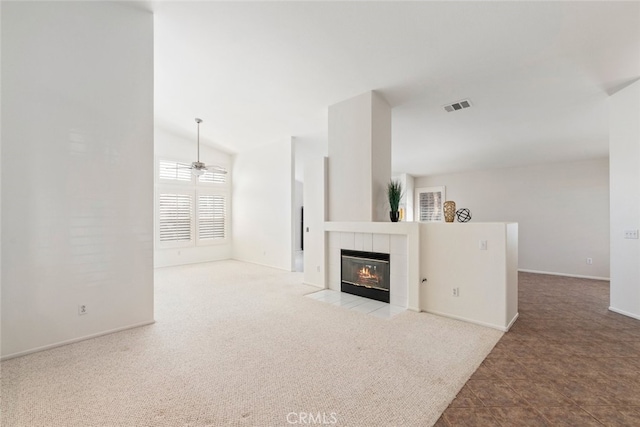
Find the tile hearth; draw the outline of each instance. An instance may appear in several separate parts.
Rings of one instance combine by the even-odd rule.
[[[329,289],[325,289],[320,291],[308,294],[305,296],[316,300],[327,303],[374,316],[380,318],[389,319],[398,314],[405,311],[405,308],[358,296]]]

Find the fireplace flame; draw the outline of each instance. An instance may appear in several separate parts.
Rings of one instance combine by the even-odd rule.
[[[366,284],[370,284],[375,283],[376,285],[379,281],[379,278],[377,272],[372,272],[370,266],[364,266],[358,270],[358,276],[360,283]]]

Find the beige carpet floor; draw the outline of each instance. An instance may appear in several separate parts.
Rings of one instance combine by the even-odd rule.
[[[150,325],[2,362],[1,426],[279,426],[320,424],[318,416],[324,414],[324,423],[336,426],[428,426],[433,424],[502,335],[499,331],[423,313],[404,312],[391,319],[377,318],[304,297],[318,288],[301,285],[302,275],[234,261],[157,269],[156,274],[156,324]]]

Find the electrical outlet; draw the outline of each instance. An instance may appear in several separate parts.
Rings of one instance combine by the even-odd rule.
[[[588,265],[592,265],[593,263],[593,259],[591,258],[586,258],[586,264]]]
[[[639,232],[636,228],[635,230],[625,230],[624,233],[624,238],[627,239],[638,239],[639,237]]]
[[[81,305],[78,305],[78,315],[82,315],[87,314],[87,306],[83,304],[79,304]]]
[[[320,267],[318,264],[317,269],[318,274],[320,271]]]
[[[479,249],[482,250],[487,250],[488,243],[487,240],[479,240]]]
[[[453,288],[453,296],[455,297],[459,297],[459,288],[457,287],[455,288]]]

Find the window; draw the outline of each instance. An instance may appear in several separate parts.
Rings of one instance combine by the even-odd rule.
[[[168,248],[185,247],[216,244],[226,242],[228,226],[228,175],[220,171],[208,172],[194,179],[188,163],[163,159],[157,161],[156,188],[156,244],[158,248]]]
[[[445,199],[445,186],[439,187],[429,187],[416,189],[415,196],[415,201],[416,217],[418,221],[431,222],[443,221],[443,203]]]
[[[203,174],[199,176],[199,182],[204,183],[208,183],[225,184],[227,175],[226,173],[226,169],[222,168],[221,167],[222,171],[211,171],[213,172],[208,171]]]
[[[192,197],[188,194],[183,194],[161,193],[159,196],[158,210],[159,226],[159,242],[189,242],[192,238]]]
[[[159,180],[164,181],[164,180],[171,181],[192,182],[192,174],[190,168],[190,164],[175,162],[176,161],[159,160]]]
[[[226,196],[215,194],[200,194],[198,197],[198,240],[211,240],[224,239],[226,236],[226,230],[225,226],[226,218]]]

